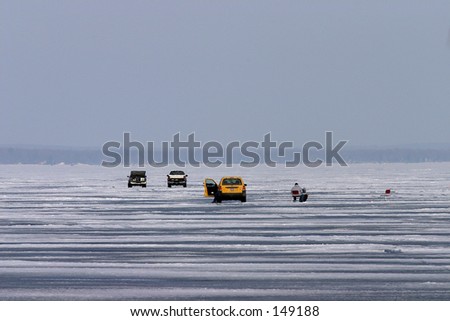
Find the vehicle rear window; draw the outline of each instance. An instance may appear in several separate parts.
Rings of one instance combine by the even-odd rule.
[[[222,185],[240,185],[242,184],[240,179],[236,178],[227,178],[222,181]]]
[[[172,171],[171,170],[170,175],[184,175],[186,174],[182,171]]]

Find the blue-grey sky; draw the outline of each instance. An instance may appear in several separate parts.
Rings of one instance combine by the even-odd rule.
[[[446,0],[370,0],[266,1],[260,0],[234,1],[68,0],[0,0],[0,144],[25,144],[97,147],[110,140],[120,140],[123,132],[130,132],[133,139],[144,141],[170,140],[178,131],[185,137],[193,131],[201,141],[261,140],[268,131],[276,141],[291,140],[300,145],[312,139],[324,140],[325,131],[334,131],[336,139],[349,139],[352,145],[363,146],[450,142],[450,1]]]

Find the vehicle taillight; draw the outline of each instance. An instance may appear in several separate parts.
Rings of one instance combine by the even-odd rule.
[[[246,186],[244,185],[243,184],[242,190],[245,191],[246,190]]]
[[[222,191],[222,186],[219,186],[218,190],[221,191]]]

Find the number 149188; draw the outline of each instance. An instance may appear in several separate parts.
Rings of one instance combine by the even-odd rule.
[[[273,316],[277,317],[280,316],[293,316],[302,317],[319,316],[319,307],[317,306],[282,306],[280,307],[277,306],[273,307]]]

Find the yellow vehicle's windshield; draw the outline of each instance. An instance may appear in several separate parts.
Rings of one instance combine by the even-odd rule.
[[[222,181],[222,185],[242,185],[242,183],[240,179],[236,178],[227,178]]]

